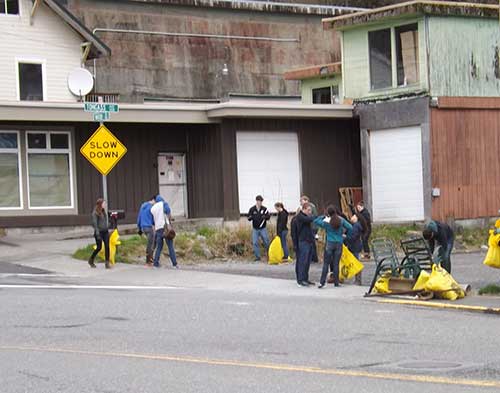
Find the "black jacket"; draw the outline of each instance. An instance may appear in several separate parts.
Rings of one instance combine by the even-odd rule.
[[[297,214],[295,218],[297,228],[296,229],[297,247],[300,242],[305,242],[314,243],[315,239],[312,227],[311,225],[315,218],[314,216],[308,216],[301,211]]]
[[[365,208],[359,213],[362,215],[366,222],[369,231],[370,230],[371,230],[372,225],[372,221],[370,212]]]
[[[444,223],[437,221],[431,221],[426,227],[433,232],[433,237],[429,241],[429,246],[432,254],[435,249],[435,244],[436,242],[441,246],[446,248],[449,243],[454,240],[454,235],[453,231],[450,226]]]
[[[284,210],[278,213],[277,220],[277,234],[280,235],[283,231],[288,230],[288,213],[284,208]]]
[[[266,228],[267,220],[271,219],[270,218],[270,214],[268,210],[265,206],[261,206],[260,211],[256,206],[252,206],[254,207],[251,207],[248,213],[248,220],[252,222],[252,225],[254,229],[261,229]]]

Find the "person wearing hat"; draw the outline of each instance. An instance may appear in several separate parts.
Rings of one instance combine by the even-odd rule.
[[[424,227],[423,234],[424,239],[428,241],[431,253],[433,253],[437,242],[438,246],[438,260],[442,267],[449,273],[451,273],[451,254],[454,243],[454,233],[450,226],[438,221],[432,220]]]
[[[264,244],[265,249],[268,250],[270,242],[266,226],[267,222],[270,218],[270,214],[267,208],[262,204],[264,198],[260,195],[257,195],[256,200],[256,204],[249,209],[248,216],[248,220],[252,222],[252,239],[255,261],[260,261],[260,250],[259,239],[261,239]]]

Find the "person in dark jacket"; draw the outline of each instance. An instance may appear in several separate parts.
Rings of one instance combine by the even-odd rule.
[[[289,253],[287,242],[288,226],[288,216],[289,216],[288,212],[284,207],[282,202],[275,203],[275,208],[278,212],[276,233],[280,238],[284,254],[284,261],[288,263]]]
[[[252,240],[254,253],[255,257],[255,261],[260,261],[260,252],[259,239],[262,239],[266,251],[268,250],[270,242],[266,226],[267,222],[270,218],[270,214],[267,208],[262,205],[263,199],[262,195],[257,195],[256,200],[256,204],[249,209],[248,216],[248,220],[252,222]]]
[[[353,255],[359,260],[360,254],[363,249],[363,242],[367,229],[367,225],[365,220],[362,214],[356,212],[351,218],[352,230],[347,235],[344,242],[346,246]],[[361,285],[362,281],[361,272],[356,275],[355,280],[355,284]]]
[[[372,222],[371,215],[367,208],[364,206],[364,202],[360,201],[356,206],[357,213],[359,213],[364,219],[366,223],[366,230],[362,238],[364,257],[366,259],[370,259],[370,251],[369,240],[371,235],[372,229]]]
[[[92,225],[94,232],[94,236],[96,243],[96,247],[88,261],[88,263],[92,268],[96,268],[95,262],[95,258],[100,251],[104,242],[105,250],[105,265],[106,269],[110,269],[109,256],[110,258],[109,243],[109,223],[107,214],[106,209],[106,201],[100,197],[96,202],[96,205],[92,213],[91,218]]]
[[[329,270],[333,272],[334,284],[336,287],[340,286],[339,277],[339,263],[342,256],[343,237],[345,233],[349,234],[352,230],[351,224],[339,215],[338,209],[332,205],[329,205],[326,210],[327,216],[319,216],[314,222],[317,226],[325,230],[326,234],[326,243],[324,253],[324,259],[322,272],[318,288],[321,289],[325,287],[328,273]]]
[[[451,253],[453,249],[454,241],[454,235],[453,231],[449,225],[438,221],[432,220],[424,227],[423,236],[428,242],[431,253],[434,253],[437,242],[438,246],[438,260],[442,267],[451,274]]]
[[[153,216],[151,213],[151,207],[155,204],[156,200],[156,196],[153,196],[147,201],[142,204],[140,208],[137,220],[138,233],[141,237],[143,233],[147,236],[146,257],[146,265],[152,266],[153,262],[153,251],[155,248],[155,240],[154,221]]]
[[[297,214],[301,211],[302,207],[305,203],[308,203],[312,210],[312,215],[315,217],[319,216],[318,215],[318,211],[316,205],[310,201],[310,198],[306,195],[302,195],[299,202],[300,206],[297,211]],[[319,262],[317,250],[318,231],[318,228],[313,222],[312,227],[313,233],[315,237],[315,241],[313,245],[312,263],[317,263]]]
[[[304,203],[300,212],[296,215],[294,225],[296,225],[296,231],[294,245],[297,248],[298,254],[296,265],[297,286],[302,287],[311,285],[315,285],[315,283],[309,280],[309,270],[313,254],[313,249],[315,238],[312,228],[312,224],[315,218],[312,214],[312,208],[308,203]]]

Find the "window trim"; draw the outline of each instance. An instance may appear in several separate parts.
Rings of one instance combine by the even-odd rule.
[[[333,102],[333,95],[332,88],[337,86],[338,90],[338,95],[339,103],[340,105],[340,83],[336,82],[338,83],[331,82],[331,83],[321,86],[311,87],[311,102],[314,106],[319,104],[312,101],[314,101],[314,91],[320,89],[324,89],[329,88],[330,90],[330,98],[331,100],[330,104],[320,104],[318,105],[339,105]]]
[[[11,17],[18,18],[22,16],[22,0],[18,0],[18,10],[19,10],[17,14],[0,13],[0,17],[8,17],[13,18]],[[4,1],[4,4],[6,0],[0,0],[0,1]]]
[[[16,56],[15,63],[16,87],[17,101],[24,102],[28,102],[30,101],[20,100],[20,81],[19,68],[19,64],[37,64],[41,65],[42,69],[42,92],[43,98],[41,102],[47,101],[47,87],[46,64],[46,60],[41,58],[17,57]]]
[[[25,154],[26,163],[27,183],[26,181],[28,204],[28,209],[33,210],[54,210],[73,209],[75,208],[73,162],[73,154],[71,132],[65,131],[27,130],[25,133],[25,147],[26,145]],[[68,155],[70,191],[70,206],[31,206],[29,183],[30,176],[29,171],[29,153],[40,154],[53,154]],[[45,134],[47,142],[46,143],[47,149],[32,149],[28,148],[28,134]],[[52,149],[51,146],[50,134],[66,134],[68,137],[68,149]]]
[[[0,207],[0,211],[20,210],[24,210],[24,205],[23,182],[23,173],[21,145],[20,130],[0,129],[0,133],[15,133],[17,137],[17,155],[18,155],[19,191],[20,205],[15,207]],[[8,153],[12,154],[14,149],[6,149],[0,148],[0,154],[4,153]]]
[[[420,34],[421,26],[419,20],[415,21],[408,21],[404,23],[388,27],[378,27],[368,30],[366,34],[367,40],[368,70],[369,75],[368,82],[368,93],[381,93],[389,91],[409,89],[417,87],[421,84],[420,61],[421,45]],[[404,85],[398,85],[397,78],[397,56],[396,33],[396,28],[407,26],[416,24],[417,28],[417,33],[419,37],[418,46],[418,58],[419,80],[415,83]],[[372,78],[370,65],[371,59],[370,54],[369,33],[383,30],[390,29],[390,35],[391,43],[390,41],[391,53],[391,66],[392,84],[391,86],[377,89],[372,89]]]

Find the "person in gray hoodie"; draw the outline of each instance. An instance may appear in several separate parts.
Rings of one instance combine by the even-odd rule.
[[[106,269],[110,269],[109,256],[110,258],[109,245],[109,225],[108,218],[106,210],[106,201],[100,197],[96,202],[96,205],[93,211],[91,216],[92,220],[92,226],[94,230],[94,236],[96,243],[96,248],[89,259],[88,263],[92,268],[96,268],[95,262],[95,258],[100,251],[104,242],[105,252],[105,265]]]

